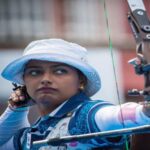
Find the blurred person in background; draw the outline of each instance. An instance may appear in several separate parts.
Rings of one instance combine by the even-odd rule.
[[[47,138],[57,137],[60,136],[75,135],[112,130],[138,126],[148,124],[150,123],[150,105],[141,105],[133,102],[122,104],[121,106],[113,104],[107,101],[99,100],[92,100],[90,97],[100,90],[101,84],[100,78],[97,72],[87,61],[86,54],[87,56],[87,50],[83,47],[77,44],[65,41],[61,39],[44,39],[31,42],[25,49],[22,57],[15,60],[6,66],[1,75],[6,79],[22,86],[16,86],[8,101],[8,107],[0,117],[0,150],[34,150],[38,149],[42,150],[51,149],[51,150],[62,149],[75,150],[80,149],[85,150],[99,147],[102,149],[123,149],[125,141],[124,136],[120,136],[105,138],[97,138],[60,144],[56,146],[52,145],[42,145],[38,148],[32,144],[34,141],[43,140]],[[40,115],[36,122],[31,126],[28,120],[28,116],[29,108],[36,104]]]

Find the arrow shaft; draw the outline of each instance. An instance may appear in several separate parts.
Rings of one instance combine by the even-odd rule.
[[[53,145],[57,146],[61,144],[62,143],[67,143],[73,141],[87,140],[93,138],[100,137],[98,138],[103,138],[117,136],[127,135],[136,134],[144,133],[150,131],[150,125],[145,125],[141,126],[132,128],[121,129],[119,130],[108,131],[92,133],[79,135],[67,136],[52,138],[38,141],[34,141],[33,144],[34,145],[40,145],[38,146],[43,145]]]

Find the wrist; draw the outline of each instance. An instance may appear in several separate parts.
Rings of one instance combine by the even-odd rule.
[[[29,107],[19,107],[13,106],[10,104],[8,104],[8,108],[12,111],[19,112],[24,111],[28,111],[29,109]]]
[[[142,110],[145,115],[149,117],[150,117],[150,102],[145,102],[141,105],[143,105],[143,109]]]

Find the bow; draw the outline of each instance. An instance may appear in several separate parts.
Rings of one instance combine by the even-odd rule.
[[[145,89],[141,91],[135,90],[136,89],[129,91],[130,96],[131,95],[143,95],[145,100],[150,100],[150,93],[147,88],[149,87],[150,83],[150,78],[149,74],[150,66],[150,54],[148,54],[150,37],[150,25],[144,4],[143,4],[142,0],[127,0],[130,10],[128,14],[128,20],[130,25],[133,32],[133,34],[137,44],[137,50],[136,48],[137,57],[129,61],[129,63],[133,65],[135,69],[136,74],[140,75],[144,75],[145,81]],[[106,137],[110,137],[114,136],[125,135],[138,134],[145,133],[150,130],[150,126],[149,125],[145,125],[145,126],[136,127],[132,128],[122,129],[110,131],[99,132],[87,134],[69,136],[57,137],[52,138],[33,142],[33,146],[48,145],[60,145],[60,143],[65,143],[73,141],[79,141],[85,139],[89,139],[97,137],[103,138]]]
[[[138,75],[143,75],[144,77],[144,89],[142,90],[132,89],[134,90],[129,91],[129,95],[135,96],[139,96],[139,95],[143,96],[144,100],[144,102],[142,103],[150,102],[150,50],[150,23],[144,4],[142,0],[128,0],[130,11],[128,15],[128,20],[130,25],[137,45],[136,50],[137,57],[129,61],[129,63],[133,65],[135,70],[135,73]],[[148,134],[139,134],[141,135],[132,136],[131,147],[133,150],[136,149],[147,149],[150,145],[148,140],[150,137],[150,135]],[[144,146],[143,144],[144,142]]]

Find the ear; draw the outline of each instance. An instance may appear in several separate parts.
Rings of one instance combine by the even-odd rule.
[[[86,78],[83,74],[83,73],[79,71],[79,77],[80,87],[79,87],[82,91],[84,89],[87,83],[87,79]]]

